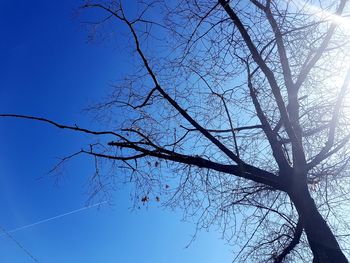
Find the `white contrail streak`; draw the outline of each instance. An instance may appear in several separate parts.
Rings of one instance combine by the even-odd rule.
[[[34,223],[22,226],[5,232],[9,233],[12,233],[38,225],[44,223],[60,218],[64,217],[68,215],[74,214],[88,209],[107,203],[107,201],[105,201],[103,202],[97,203],[92,205],[80,208],[69,212],[65,213],[49,218],[38,221]],[[0,234],[0,237],[6,235],[6,233],[2,233],[4,234]]]
[[[35,262],[39,263],[38,259],[34,257],[32,253],[27,249],[17,240],[1,226],[0,227],[1,231],[5,233],[3,234],[6,235],[22,250]]]

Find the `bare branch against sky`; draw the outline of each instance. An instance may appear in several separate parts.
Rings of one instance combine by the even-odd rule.
[[[61,162],[83,155],[91,157],[95,166],[95,173],[91,180],[92,189],[91,198],[108,193],[116,181],[133,183],[136,205],[149,203],[151,199],[171,208],[180,208],[186,216],[194,217],[198,230],[217,226],[228,242],[234,245],[234,262],[293,262],[336,263],[348,262],[349,250],[349,156],[350,124],[349,115],[350,51],[349,4],[347,0],[321,1],[306,0],[276,1],[267,0],[233,1],[140,1],[136,10],[119,1],[85,1],[80,10],[83,14],[93,14],[94,21],[89,23],[93,37],[110,35],[117,36],[120,45],[130,52],[131,66],[122,80],[115,81],[111,92],[104,101],[89,107],[88,111],[100,120],[98,129],[62,124],[46,117],[7,113],[0,114],[2,118],[17,118],[46,123],[55,127],[91,136],[91,142]],[[113,173],[103,174],[109,164]]]

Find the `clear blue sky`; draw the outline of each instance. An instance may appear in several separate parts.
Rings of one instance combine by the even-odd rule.
[[[117,48],[113,48],[109,43],[87,44],[87,32],[79,25],[79,18],[74,18],[74,9],[80,5],[82,1],[72,0],[53,1],[41,0],[0,0],[0,112],[36,115],[45,117],[68,124],[90,125],[89,119],[81,113],[81,109],[106,94],[109,85],[126,67],[128,58]],[[181,222],[181,213],[167,211],[155,205],[131,213],[129,192],[125,189],[114,193],[114,206],[103,206],[99,209],[92,208],[12,233],[13,237],[41,263],[98,262],[158,263],[163,262],[231,262],[232,258],[229,247],[220,239],[218,233],[200,233],[197,239],[188,249],[184,249],[194,231],[194,224]],[[83,207],[87,199],[86,190],[86,180],[93,172],[91,159],[78,158],[68,165],[63,179],[57,187],[53,178],[45,174],[57,162],[57,158],[76,151],[84,143],[85,137],[71,132],[61,131],[49,126],[22,120],[0,120],[0,226],[9,230],[62,214]],[[16,243],[7,236],[0,234],[0,262],[21,263],[34,262]]]

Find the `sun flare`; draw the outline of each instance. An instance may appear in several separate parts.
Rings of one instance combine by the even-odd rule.
[[[323,21],[327,20],[330,21],[340,27],[344,29],[348,32],[350,37],[350,19],[347,17],[339,15],[321,8],[313,4],[305,2],[306,1],[300,0],[295,0],[294,2],[297,7],[302,8],[309,13],[323,20]]]

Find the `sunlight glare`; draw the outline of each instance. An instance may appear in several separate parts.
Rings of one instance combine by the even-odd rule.
[[[306,9],[309,13],[314,15],[320,18],[321,19],[326,19],[336,24],[342,28],[347,30],[350,35],[350,19],[346,17],[341,16],[322,9],[321,8],[314,5],[306,2],[302,0],[296,0],[292,2],[294,2],[296,6]]]

